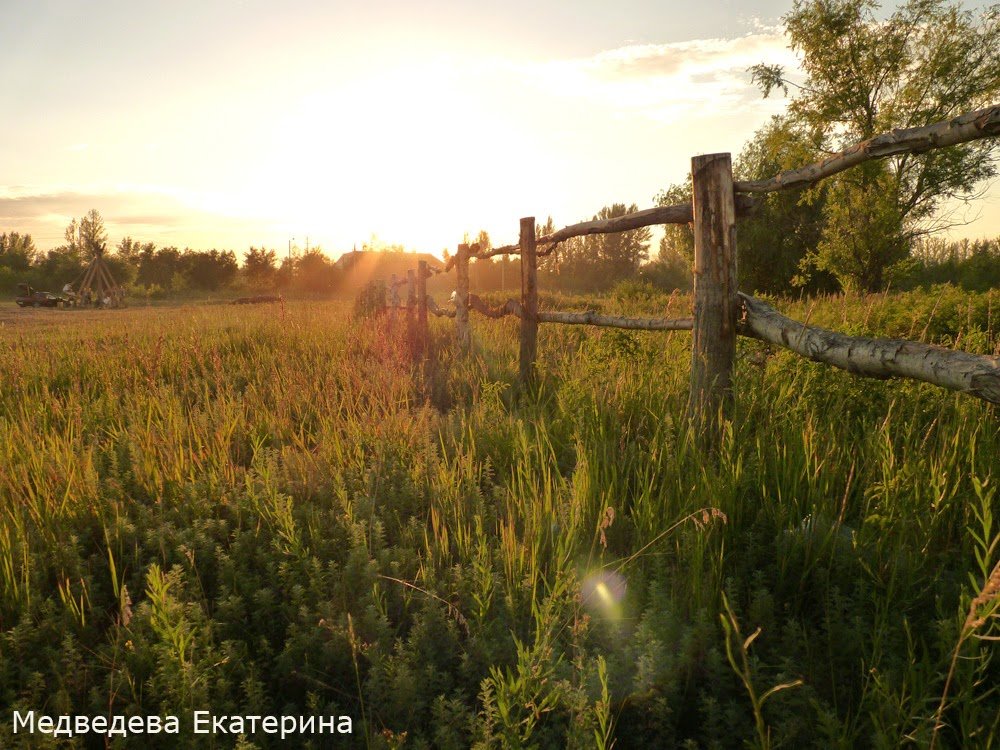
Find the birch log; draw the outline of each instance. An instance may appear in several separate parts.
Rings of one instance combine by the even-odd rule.
[[[594,234],[604,234],[622,232],[644,227],[662,224],[688,224],[694,221],[692,204],[684,204],[651,208],[609,219],[587,221],[568,226],[553,233],[538,237],[537,244],[549,244],[563,241],[569,238]],[[757,203],[748,196],[739,196],[736,200],[736,213],[741,216],[749,214]]]
[[[1000,103],[952,119],[927,126],[899,129],[873,137],[812,165],[783,172],[773,178],[764,180],[739,182],[734,185],[737,192],[770,192],[805,187],[863,162],[898,154],[911,152],[917,153],[967,142],[988,137],[1000,135]]]
[[[782,315],[770,305],[740,293],[744,314],[743,334],[787,348],[805,357],[866,377],[883,379],[891,377],[906,377],[975,396],[991,403],[1000,403],[1000,358],[974,354],[903,340],[853,337],[796,322]]]
[[[593,220],[570,225],[550,234],[539,236],[536,241],[536,245],[549,245],[544,250],[535,252],[537,257],[548,255],[551,251],[553,246],[570,238],[595,234],[606,234],[622,232],[649,226],[664,224],[690,224],[693,220],[693,213],[691,204],[676,205],[646,209],[618,217],[602,220]],[[486,259],[502,255],[515,255],[520,253],[520,243],[493,248],[487,251],[477,252],[471,256],[480,259]],[[739,194],[735,199],[737,216],[748,216],[755,209],[756,201],[749,196]],[[450,270],[457,262],[457,258],[453,255],[445,264],[444,271]]]

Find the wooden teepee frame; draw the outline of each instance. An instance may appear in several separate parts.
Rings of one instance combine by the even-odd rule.
[[[85,304],[89,301],[98,306],[102,304],[105,299],[111,299],[111,306],[118,306],[122,304],[124,297],[123,290],[115,281],[104,259],[104,246],[95,246],[93,260],[84,272],[79,287],[76,292],[78,301]]]

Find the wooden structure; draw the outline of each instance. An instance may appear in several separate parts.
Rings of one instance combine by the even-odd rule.
[[[115,281],[104,259],[105,246],[99,245],[94,248],[94,254],[90,263],[84,272],[77,288],[73,290],[78,305],[101,307],[117,307],[124,306],[124,291]]]
[[[754,209],[752,194],[804,188],[863,162],[898,154],[922,152],[1000,135],[1000,103],[928,126],[900,129],[868,139],[812,165],[780,173],[769,180],[733,182],[730,154],[711,154],[692,158],[693,203],[648,209],[615,218],[578,223],[544,236],[536,236],[534,217],[521,218],[519,243],[481,252],[477,246],[462,245],[439,273],[455,269],[458,278],[453,310],[444,310],[427,297],[421,302],[420,339],[426,342],[426,312],[455,319],[460,350],[470,346],[469,310],[494,318],[514,315],[521,320],[519,373],[522,384],[528,386],[534,381],[538,323],[582,324],[644,330],[693,330],[691,384],[688,412],[694,427],[708,448],[717,444],[721,421],[731,416],[733,366],[736,335],[754,337],[861,376],[875,378],[908,377],[1000,404],[1000,359],[906,341],[847,336],[790,320],[769,306],[737,290],[736,220]],[[537,258],[550,254],[562,240],[585,235],[626,231],[656,224],[692,224],[695,246],[693,319],[641,319],[584,312],[538,311]],[[522,297],[492,308],[469,291],[469,260],[511,254],[521,255]]]

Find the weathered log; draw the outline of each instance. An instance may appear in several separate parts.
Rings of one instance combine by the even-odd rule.
[[[692,204],[677,205],[651,208],[609,219],[584,222],[568,226],[553,233],[539,237],[537,243],[544,244],[560,242],[573,237],[595,234],[603,234],[627,231],[648,226],[663,224],[690,224],[693,220]],[[749,214],[757,203],[748,196],[741,196],[737,198],[736,213],[741,216]]]
[[[743,334],[787,348],[805,357],[866,377],[883,379],[891,377],[906,377],[975,396],[991,403],[1000,403],[1000,358],[973,354],[905,340],[853,337],[797,322],[782,315],[767,303],[740,293],[744,315],[741,326]]]
[[[426,303],[428,312],[438,317],[443,317],[454,318],[456,315],[456,310],[452,309],[450,310],[441,308],[434,302],[433,298],[428,295],[426,298]]]
[[[732,395],[731,377],[735,355],[736,325],[738,304],[737,293],[736,219],[730,153],[697,156],[692,159],[694,258],[694,326],[693,330],[691,382],[688,412],[705,446],[711,448],[717,443],[720,413],[725,419],[731,411]]]
[[[538,311],[538,322],[584,325],[588,325],[600,327],[611,327],[632,330],[660,331],[665,330],[693,330],[693,318],[669,319],[648,319],[599,314],[594,311],[576,312],[550,311]]]
[[[508,245],[490,249],[487,251],[477,251],[474,257],[477,259],[487,259],[493,257],[502,255],[519,254],[520,250],[520,245]]]
[[[486,317],[496,319],[508,316],[523,317],[523,310],[519,301],[511,299],[499,306],[491,306],[475,294],[469,294],[469,304],[470,308],[475,310]]]
[[[256,296],[242,297],[232,300],[231,304],[255,304],[276,303],[285,301],[281,295],[258,295]]]
[[[571,312],[561,311],[539,311],[537,315],[538,323],[556,323],[576,325],[588,325],[600,327],[612,327],[624,329],[657,331],[666,330],[691,330],[693,326],[693,318],[666,319],[654,318],[650,319],[601,314],[594,311]],[[469,294],[469,307],[487,317],[495,319],[510,316],[523,318],[524,314],[521,302],[511,299],[498,306],[491,306],[475,294]]]
[[[992,106],[927,126],[898,129],[871,138],[816,163],[797,169],[786,171],[770,179],[736,182],[735,191],[745,193],[763,193],[805,187],[863,162],[903,153],[919,153],[988,137],[1000,135],[1000,104]]]

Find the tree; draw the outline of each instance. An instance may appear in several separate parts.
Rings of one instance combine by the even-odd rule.
[[[218,290],[231,284],[238,272],[238,264],[234,251],[219,251],[214,249],[210,251],[193,251],[187,248],[182,256],[183,276],[188,286],[192,288],[214,291]]]
[[[0,266],[8,268],[16,272],[24,272],[28,270],[36,259],[38,254],[30,234],[21,234],[13,232],[0,234]]]
[[[690,225],[682,224],[669,224],[664,226],[664,234],[659,243],[659,259],[672,261],[676,256],[685,259],[690,267],[693,263],[694,253],[694,242],[693,233]],[[668,206],[684,204],[692,205],[692,190],[690,173],[684,184],[675,183],[658,193],[654,198],[655,204],[659,206]]]
[[[778,89],[796,88],[788,109],[789,122],[803,129],[819,149],[835,151],[894,128],[926,125],[993,103],[1000,88],[1000,5],[985,9],[980,17],[942,0],[911,0],[880,22],[874,0],[798,0],[784,21],[792,48],[801,54],[804,83],[792,82],[780,66],[761,64],[750,69],[765,96]],[[874,290],[882,285],[885,268],[906,255],[914,238],[943,228],[948,222],[937,214],[945,200],[974,198],[978,185],[996,174],[997,143],[987,140],[928,152],[922,155],[904,154],[848,171],[832,179],[821,239],[811,260],[814,266],[834,273],[846,284]]]
[[[181,278],[182,261],[180,251],[174,246],[158,249],[151,243],[143,245],[139,254],[139,264],[136,282],[141,285],[147,287],[157,286],[164,290],[171,290],[175,278]]]
[[[79,255],[89,261],[99,250],[103,251],[107,241],[107,235],[101,215],[96,209],[90,209],[82,219],[78,220],[74,218],[66,229],[64,235],[66,242],[65,247],[71,252]]]
[[[252,247],[244,255],[243,271],[248,283],[252,286],[264,288],[273,284],[277,267],[277,260],[276,251]]]
[[[546,268],[556,267],[561,276],[568,277],[573,286],[590,290],[606,289],[619,280],[633,276],[637,273],[642,262],[648,258],[651,230],[647,227],[618,233],[590,235],[572,238],[559,246],[552,262],[546,264]],[[637,205],[614,204],[603,208],[594,216],[594,220],[603,220],[619,217],[638,210]]]
[[[811,261],[822,235],[828,190],[826,181],[818,185],[801,193],[781,191],[758,197],[758,203],[752,215],[739,220],[737,231],[739,286],[747,292],[789,293],[795,287],[805,287],[811,291],[835,289],[829,275],[811,268]],[[734,174],[737,180],[757,180],[771,177],[779,172],[803,166],[820,159],[820,152],[804,130],[783,117],[775,117],[758,131],[741,152],[734,165]]]
[[[297,277],[297,284],[301,289],[311,292],[327,292],[333,289],[335,282],[335,267],[319,247],[307,251],[298,258],[296,267]]]

